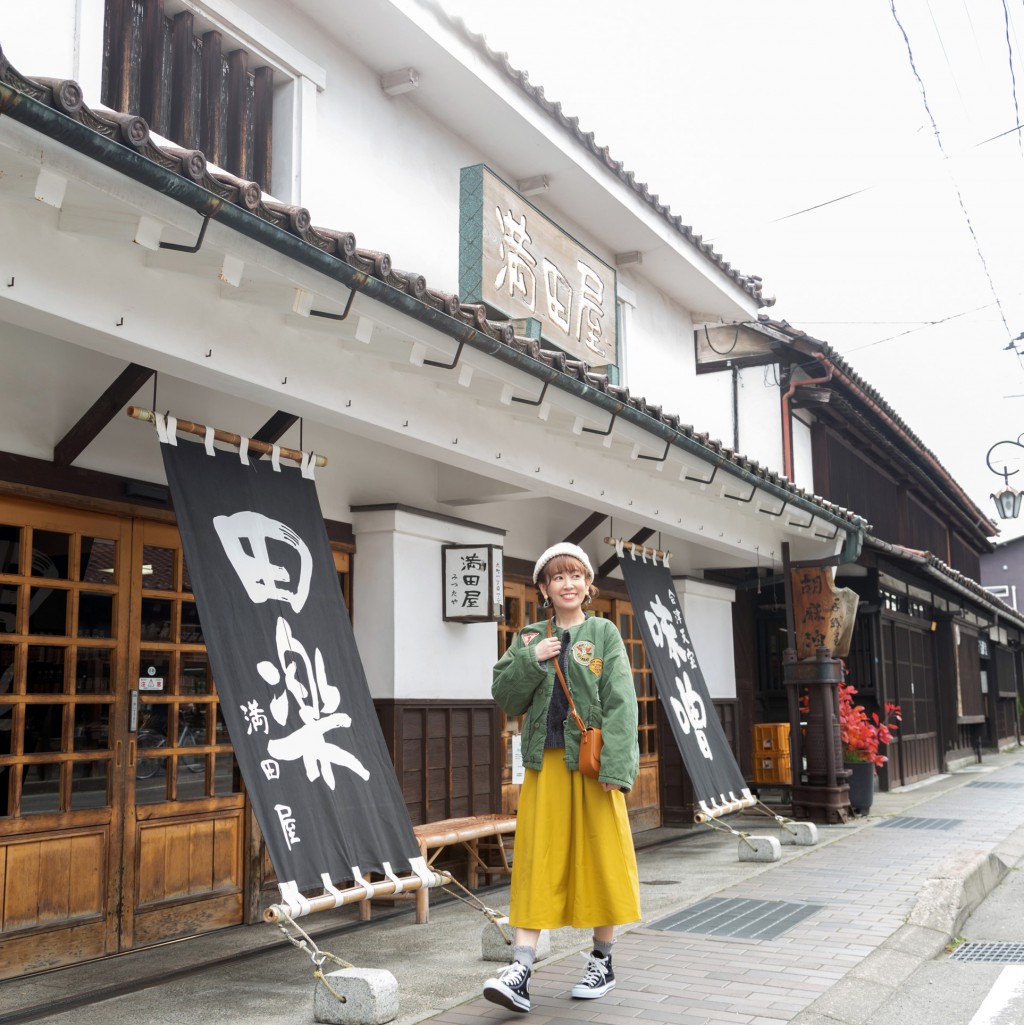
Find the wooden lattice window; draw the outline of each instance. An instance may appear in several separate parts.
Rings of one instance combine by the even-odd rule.
[[[198,31],[194,14],[188,10],[169,17],[164,12],[164,0],[106,0],[102,92],[102,103],[115,110],[142,116],[154,131],[185,148],[202,150],[208,160],[242,179],[256,181],[266,192],[271,190],[274,72],[217,31]]]
[[[641,758],[657,756],[658,751],[658,696],[652,670],[648,661],[639,626],[636,622],[631,604],[623,600],[615,600],[608,618],[612,618],[618,627],[629,656],[638,704],[638,723],[639,745]],[[605,614],[597,607],[600,603],[599,599],[595,604],[595,612]]]

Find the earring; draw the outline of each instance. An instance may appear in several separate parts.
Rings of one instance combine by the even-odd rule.
[[[549,597],[545,597],[541,606],[546,609],[551,607],[551,602]]]
[[[585,604],[589,605],[592,601],[592,595],[588,592],[586,596],[585,595],[584,604]]]

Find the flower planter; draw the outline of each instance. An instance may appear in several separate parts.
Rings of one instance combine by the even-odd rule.
[[[851,773],[847,781],[850,794],[850,804],[858,814],[867,815],[873,802],[875,775],[875,766],[869,762],[844,762],[844,768]]]

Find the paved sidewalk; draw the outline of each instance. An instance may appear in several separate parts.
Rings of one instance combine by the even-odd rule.
[[[786,1025],[821,997],[901,928],[930,875],[966,851],[990,852],[1024,826],[1024,762],[1016,751],[918,789],[878,796],[865,826],[821,828],[827,838],[851,828],[842,842],[805,850],[806,854],[717,892],[717,898],[820,904],[816,912],[775,939],[750,940],[693,933],[673,933],[652,928],[652,917],[620,937],[613,954],[618,987],[601,1001],[574,1001],[567,995],[581,974],[582,959],[566,957],[538,968],[531,985],[534,1009],[528,1019],[535,1024],[591,1021],[611,1025],[636,1025],[648,1021],[677,1025]],[[467,1025],[478,1020],[518,1017],[479,999],[433,1018],[435,1025]],[[939,828],[894,828],[885,824],[912,810],[912,819],[953,820]],[[833,1019],[824,1012],[805,1016],[806,1022],[857,1021],[856,1004],[849,1015]],[[679,869],[686,872],[686,852],[680,852]]]
[[[572,1001],[567,994],[581,974],[588,934],[567,928],[552,934],[552,956],[539,964],[532,985],[534,1009],[529,1016],[515,1015],[478,998],[483,980],[501,966],[480,959],[481,916],[458,902],[432,903],[430,924],[417,927],[410,913],[378,914],[375,923],[360,925],[349,910],[302,921],[321,947],[362,967],[387,968],[398,979],[401,1007],[397,1025],[431,1020],[432,1025],[459,1025],[514,1017],[539,1025],[591,1021],[609,1025],[774,1025],[833,1022],[828,999],[856,983],[856,973],[879,958],[905,968],[906,951],[888,951],[930,877],[969,852],[989,852],[1024,837],[1024,748],[998,756],[986,755],[984,764],[904,791],[877,795],[871,816],[843,826],[821,827],[817,847],[783,847],[783,860],[775,864],[739,863],[736,839],[722,832],[661,830],[644,839],[661,841],[638,851],[644,922],[621,933],[614,952],[618,988],[598,1001]],[[282,941],[277,929],[262,926],[232,930],[0,985],[0,1024],[41,1020],[78,1025],[190,1025],[200,1016],[206,1025],[240,1025],[248,1022],[305,1025],[313,1020],[313,979],[310,958]],[[668,916],[708,898],[723,900],[781,901],[819,907],[776,937],[758,939],[665,931],[652,927]],[[894,828],[886,824],[901,815],[934,819],[941,829]],[[492,908],[507,909],[507,885],[483,894]],[[771,820],[762,818],[735,823],[756,833],[775,831]]]

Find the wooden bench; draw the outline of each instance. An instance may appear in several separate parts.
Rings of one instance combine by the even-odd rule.
[[[511,870],[503,840],[504,834],[515,833],[516,817],[497,814],[491,814],[443,820],[414,826],[414,833],[420,848],[420,853],[429,868],[443,851],[452,846],[461,845],[467,854],[466,872],[468,889],[472,890],[478,885],[480,875],[488,876],[492,874],[510,875]],[[426,924],[429,918],[429,888],[420,888],[407,895],[415,898],[415,920],[417,924]],[[367,921],[370,917],[370,900],[360,901],[360,918]],[[481,855],[487,851],[498,852],[498,864],[489,864]]]

